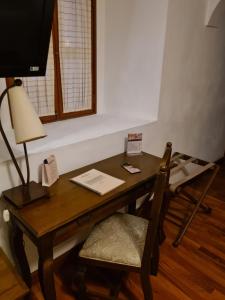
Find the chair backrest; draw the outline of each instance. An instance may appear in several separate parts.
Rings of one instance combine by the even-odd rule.
[[[160,224],[164,223],[160,219],[165,216],[162,213],[164,195],[169,183],[170,161],[172,149],[172,143],[168,142],[163,156],[161,160],[159,170],[156,177],[153,190],[154,194],[151,207],[150,216],[150,220],[147,232],[145,243],[144,251],[142,259],[142,268],[146,268],[150,272],[151,264],[151,259],[150,259],[153,255],[154,250],[156,245],[158,247],[158,237],[160,228]]]

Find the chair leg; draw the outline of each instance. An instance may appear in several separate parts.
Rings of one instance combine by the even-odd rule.
[[[144,295],[144,300],[153,300],[153,293],[151,284],[150,280],[150,276],[146,273],[145,275],[145,273],[141,273],[140,276],[141,276],[141,280],[142,288]]]
[[[166,235],[164,230],[161,226],[159,234],[159,241],[160,245],[162,245],[166,238]]]
[[[153,256],[151,258],[151,275],[156,276],[158,272],[159,262],[159,254],[160,256],[159,250],[159,246],[156,246],[153,251]]]
[[[77,265],[76,268],[76,273],[74,277],[74,281],[76,286],[77,286],[78,290],[76,294],[77,298],[80,300],[86,300],[88,299],[87,294],[85,282],[85,278],[87,267],[82,265]]]
[[[124,272],[120,272],[120,273],[117,279],[115,284],[113,284],[113,285],[110,289],[110,297],[114,300],[114,299],[116,300],[119,294],[121,288],[123,276],[124,274]]]
[[[165,217],[168,211],[169,207],[169,205],[171,194],[169,191],[165,191],[164,194],[163,199],[162,210],[160,218],[159,233],[159,244],[162,245],[166,238],[166,235],[164,229],[164,223]]]

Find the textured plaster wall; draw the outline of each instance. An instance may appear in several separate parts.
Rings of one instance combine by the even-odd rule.
[[[164,45],[165,41],[166,23],[168,0],[106,0],[106,7],[105,54],[105,90],[106,110],[118,115],[128,115],[134,118],[138,117],[142,117],[147,120],[157,119],[160,93],[160,86],[162,69]]]
[[[166,140],[172,140],[175,150],[183,151],[210,160],[215,160],[223,156],[225,145],[225,47],[225,20],[221,23],[219,28],[210,28],[204,26],[205,7],[206,3],[204,0],[170,0],[169,4],[168,17],[163,73],[161,85],[161,92],[159,116],[158,122],[153,126],[149,126],[147,147],[157,153],[159,146]]]

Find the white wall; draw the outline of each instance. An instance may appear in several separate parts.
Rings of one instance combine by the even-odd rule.
[[[225,71],[225,25],[217,29],[208,28],[204,27],[205,0],[170,0],[169,5],[167,29],[163,59],[162,55],[163,48],[156,53],[159,45],[163,45],[162,37],[165,31],[161,22],[166,26],[166,9],[167,1],[161,0],[100,0],[105,2],[106,8],[106,32],[102,50],[107,49],[99,59],[104,69],[101,75],[101,90],[97,92],[106,100],[101,103],[103,109],[109,98],[113,109],[113,101],[129,110],[139,112],[136,99],[148,99],[145,108],[147,114],[157,111],[156,99],[158,90],[161,85],[159,113],[158,122],[135,129],[144,133],[144,150],[154,154],[161,155],[166,141],[172,140],[175,151],[183,151],[207,159],[215,160],[223,156],[225,140],[225,124],[224,120],[225,104]],[[122,131],[117,133],[59,148],[54,151],[61,173],[118,153],[124,150],[124,139],[129,131]],[[32,178],[37,179],[37,167],[48,152],[30,155]],[[10,256],[7,235],[7,227],[2,221],[0,215],[0,244]],[[11,185],[8,177],[9,169],[9,162],[0,163],[0,191],[3,181],[5,186]],[[35,250],[27,250],[31,264],[35,268]],[[135,43],[141,40],[144,50]],[[163,64],[162,80],[160,80],[160,73]],[[146,51],[143,40],[148,41]],[[157,31],[159,31],[159,42],[157,38]],[[151,53],[151,41],[154,51]],[[28,248],[30,249],[30,244],[26,242]],[[157,45],[154,49],[154,40]],[[122,54],[120,59],[118,53]],[[65,247],[59,250],[64,251]],[[116,44],[112,43],[112,39]]]
[[[186,152],[210,160],[215,160],[222,157],[225,149],[225,121],[224,117],[225,107],[225,18],[223,24],[221,21],[219,28],[207,28],[204,24],[207,1],[203,0],[169,0],[169,3],[166,38],[164,50],[163,70],[158,121],[143,128],[144,136],[144,144],[146,151],[157,154],[161,152],[165,141],[172,140],[175,150]],[[108,0],[106,10],[106,29],[105,79],[105,99],[111,99],[110,106],[116,104],[118,108],[125,107],[132,110],[138,114],[138,108],[143,102],[139,102],[137,94],[149,101],[150,107],[146,106],[146,114],[155,110],[154,102],[151,97],[157,89],[152,88],[151,84],[154,61],[158,61],[160,54],[151,55],[151,46],[156,50],[152,37],[152,28],[159,31],[159,45],[164,31],[159,25],[162,19],[167,2],[161,1],[134,0],[130,1]],[[140,66],[144,69],[144,62],[147,69],[134,73],[135,65],[133,61],[140,62]],[[151,30],[146,30],[146,26],[140,26],[147,23]],[[150,27],[151,17],[154,22]],[[115,16],[118,9],[119,17]],[[144,80],[145,85],[141,92]],[[147,46],[148,51],[144,52]],[[136,45],[139,41],[143,42]]]
[[[175,150],[183,151],[210,160],[215,160],[222,157],[225,149],[225,65],[225,22],[218,28],[209,28],[204,26],[205,0],[170,0],[169,5],[167,29],[163,73],[161,88],[160,110],[158,123],[153,127],[150,125],[148,133],[149,139],[146,146],[148,150],[153,147],[156,154],[160,144],[164,141],[169,139],[173,142]],[[155,146],[152,146],[151,138],[154,140]]]
[[[105,88],[106,110],[118,115],[128,115],[134,118],[138,116],[148,120],[157,119],[160,93],[160,87],[166,26],[166,21],[168,0],[107,0],[106,3],[106,20],[105,43]]]

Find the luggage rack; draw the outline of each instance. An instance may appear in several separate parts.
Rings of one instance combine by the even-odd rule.
[[[167,215],[167,219],[180,227],[179,231],[173,243],[173,247],[177,247],[180,243],[187,230],[191,224],[195,216],[200,208],[205,214],[210,214],[212,209],[203,203],[205,197],[220,167],[214,163],[205,161],[179,152],[175,152],[171,160],[169,187],[170,192],[178,198],[178,199],[182,199],[189,203],[188,208],[186,208],[184,212],[184,216],[181,215],[182,208],[179,208],[180,204],[178,202],[178,207],[171,209],[171,201],[168,211]],[[209,170],[212,170],[212,174],[207,181],[201,194],[197,197],[188,191],[187,192],[186,186],[195,180],[198,176]]]

